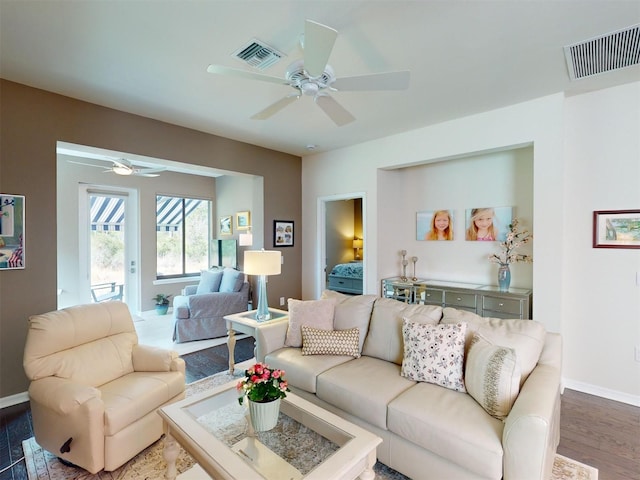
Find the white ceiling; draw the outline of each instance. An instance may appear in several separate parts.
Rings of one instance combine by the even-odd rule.
[[[640,80],[640,67],[636,66],[575,82],[569,80],[562,47],[640,23],[640,1],[520,0],[476,1],[325,1],[171,0],[141,1],[0,0],[0,76],[6,79],[121,110],[301,156],[308,154],[306,144],[318,145],[315,151],[325,151],[562,91],[574,94]],[[205,70],[212,63],[258,72],[230,55],[254,37],[287,54],[285,59],[261,73],[283,77],[288,64],[303,56],[298,42],[307,18],[337,29],[339,34],[329,61],[338,77],[406,69],[411,71],[410,88],[399,92],[334,92],[333,97],[356,117],[355,122],[339,128],[306,96],[267,120],[251,120],[250,116],[293,91],[286,86],[209,74]]]

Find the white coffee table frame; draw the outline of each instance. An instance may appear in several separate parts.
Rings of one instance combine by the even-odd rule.
[[[213,402],[237,401],[235,381],[161,408],[158,411],[165,423],[166,436],[163,454],[167,463],[166,480],[172,480],[176,478],[175,462],[178,454],[177,441],[198,463],[206,473],[216,479],[235,480],[265,480],[263,476],[255,470],[228,446],[217,438],[195,419],[195,415],[203,414],[211,410]],[[290,392],[281,404],[282,412],[341,446],[342,447],[302,478],[306,480],[325,480],[329,478],[339,480],[373,480],[375,476],[373,469],[376,459],[376,448],[382,441],[379,437]]]

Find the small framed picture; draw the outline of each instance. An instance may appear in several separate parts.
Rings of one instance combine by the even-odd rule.
[[[294,245],[294,221],[274,220],[274,235],[273,239],[274,247],[288,247]]]
[[[25,269],[25,196],[0,193],[0,270]]]
[[[219,218],[219,226],[220,234],[223,235],[230,235],[233,233],[232,226],[233,221],[232,220],[232,215],[226,215]]]
[[[606,211],[593,211],[593,248],[605,248],[636,249],[640,249],[640,210],[610,210]]]
[[[250,218],[250,211],[243,211],[241,212],[237,212],[236,217],[236,229],[240,231],[241,230],[247,230],[251,227]]]

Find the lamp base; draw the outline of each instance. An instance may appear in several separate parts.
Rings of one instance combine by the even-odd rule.
[[[271,314],[268,308],[268,303],[266,285],[266,275],[260,275],[258,281],[258,303],[257,310],[255,316],[256,322],[263,322],[271,319]]]

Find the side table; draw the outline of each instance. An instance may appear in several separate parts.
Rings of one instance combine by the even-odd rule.
[[[288,321],[288,312],[283,310],[268,308],[271,315],[271,319],[266,321],[258,322],[255,318],[257,310],[252,310],[235,314],[224,316],[228,333],[227,343],[229,355],[229,374],[233,375],[235,361],[234,354],[236,342],[235,333],[243,333],[251,336],[256,339],[256,330],[261,325],[269,323],[284,322]],[[256,355],[257,346],[254,342],[254,355]]]

